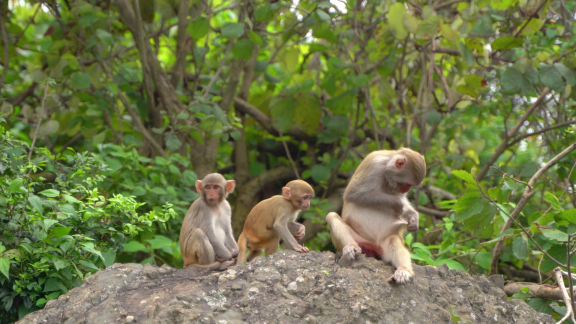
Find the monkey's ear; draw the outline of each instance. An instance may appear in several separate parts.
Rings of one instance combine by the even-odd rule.
[[[403,169],[405,167],[407,160],[405,157],[401,157],[397,159],[396,158],[395,165],[396,169],[399,170]]]
[[[282,194],[283,198],[284,198],[288,200],[290,199],[291,195],[291,189],[287,187],[283,187],[282,190]]]
[[[226,192],[228,193],[232,193],[234,191],[235,187],[235,180],[228,180],[227,183],[226,188]]]
[[[196,189],[198,193],[201,193],[202,189],[202,181],[200,180],[196,180]]]

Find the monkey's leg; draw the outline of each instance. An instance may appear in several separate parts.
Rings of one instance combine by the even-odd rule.
[[[263,249],[259,248],[255,249],[251,249],[247,257],[247,262],[249,262],[253,260],[255,258],[261,255],[263,251]]]
[[[352,232],[358,236],[352,228],[342,220],[342,219],[337,213],[331,212],[326,216],[326,220],[330,228],[330,230],[332,241],[338,252],[350,260],[355,259],[355,257],[361,254],[361,249],[356,241],[353,237]]]
[[[214,249],[210,243],[203,229],[197,228],[192,233],[188,244],[191,244],[192,259],[190,263],[184,265],[185,268],[192,267],[213,270],[224,270],[235,263],[233,260],[220,262],[215,260],[215,254]]]
[[[382,257],[383,261],[391,263],[397,269],[392,277],[387,280],[390,282],[394,280],[399,283],[406,283],[413,274],[410,253],[406,248],[403,240],[400,235],[394,234],[384,240],[382,247]]]
[[[278,238],[274,239],[272,239],[265,247],[265,255],[268,256],[277,252],[278,250],[279,243],[280,239]]]

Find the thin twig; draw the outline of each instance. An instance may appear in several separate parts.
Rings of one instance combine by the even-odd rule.
[[[530,22],[537,14],[543,6],[547,3],[548,3],[548,0],[542,0],[542,2],[536,10],[534,11],[526,22],[514,36],[514,37],[518,37],[519,35]]]
[[[301,179],[298,170],[294,161],[291,156],[289,149],[282,133],[279,129],[280,137],[286,152],[288,158],[291,164],[294,171],[295,175],[297,179]]]
[[[562,293],[562,294],[567,310],[566,314],[557,324],[563,323],[568,317],[571,317],[573,322],[576,323],[575,319],[574,321],[573,305],[572,301],[568,295],[562,276],[560,267],[559,269],[557,266],[554,270],[556,279],[559,287]]]
[[[572,237],[574,233],[568,235],[567,248],[567,266],[566,268],[568,273],[568,277],[570,278],[572,277],[571,268],[571,261],[570,263],[571,256],[570,245]],[[571,303],[571,307],[573,311],[576,308],[574,304],[574,302],[573,281],[569,280],[570,295]],[[574,312],[572,312],[572,317],[573,323],[576,323],[576,321],[574,321]]]
[[[201,97],[206,97],[208,94],[212,86],[221,73],[222,69],[225,64],[220,64],[217,69],[217,70],[214,75],[211,79],[208,84],[204,90],[204,92]],[[225,62],[233,43],[231,40],[228,45],[222,60],[222,62]]]
[[[3,70],[1,75],[0,76],[0,91],[1,91],[5,77],[6,74],[9,66],[9,55],[8,40],[4,18],[4,9],[3,11],[4,6],[2,4],[0,7],[0,28],[2,36],[3,41],[4,55]]]
[[[46,80],[43,99],[42,101],[41,108],[39,115],[37,126],[34,133],[33,138],[29,152],[28,157],[28,162],[30,161],[34,148],[37,137],[38,132],[42,121],[43,113],[44,115],[45,102],[47,97],[48,91],[49,82],[50,81]]]

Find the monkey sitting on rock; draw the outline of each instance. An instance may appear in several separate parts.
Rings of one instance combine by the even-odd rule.
[[[340,255],[349,260],[353,260],[361,253],[376,257],[393,265],[396,269],[393,276],[388,279],[389,282],[406,283],[413,274],[410,253],[404,244],[404,231],[417,232],[419,224],[419,214],[409,203],[406,194],[412,186],[417,186],[421,184],[426,174],[426,164],[423,156],[419,153],[408,148],[403,148],[399,150],[382,150],[372,152],[363,160],[355,171],[344,193],[344,203],[341,217],[333,211],[326,216],[333,243]]]
[[[244,226],[243,231],[240,235],[238,241],[240,251],[238,257],[238,263],[244,263],[245,259],[246,247],[249,251],[247,258],[248,262],[261,254],[264,249],[266,257],[267,256],[277,252],[280,239],[281,238],[295,251],[304,253],[309,252],[308,248],[301,245],[296,241],[302,239],[305,234],[305,227],[301,224],[295,222],[300,210],[307,210],[310,206],[310,201],[314,195],[314,190],[308,183],[302,180],[295,180],[289,182],[282,190],[282,195],[277,195],[258,203],[251,211],[247,217]]]

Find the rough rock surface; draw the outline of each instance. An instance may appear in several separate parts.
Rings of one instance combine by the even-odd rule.
[[[235,266],[223,272],[210,273],[204,270],[192,269],[177,269],[135,264],[115,264],[86,279],[83,285],[48,303],[45,309],[30,314],[17,323],[291,323],[452,323],[450,311],[461,318],[461,323],[554,323],[549,315],[537,312],[521,300],[508,300],[503,290],[498,287],[498,280],[489,280],[482,276],[471,276],[459,270],[450,270],[446,267],[415,266],[416,278],[406,285],[388,284],[386,280],[392,273],[392,268],[372,258],[364,257],[348,266],[340,266],[331,252],[301,254],[291,251],[282,251],[268,257],[259,257],[248,264]]]

